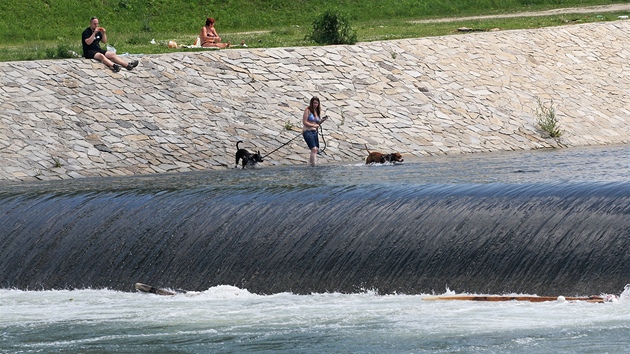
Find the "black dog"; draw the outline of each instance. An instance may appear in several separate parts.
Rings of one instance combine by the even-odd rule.
[[[243,169],[249,166],[253,167],[255,165],[259,162],[263,162],[263,158],[259,151],[254,154],[250,153],[248,150],[239,148],[239,144],[243,141],[238,141],[236,145],[237,151],[235,157],[235,163],[237,167],[241,159]]]

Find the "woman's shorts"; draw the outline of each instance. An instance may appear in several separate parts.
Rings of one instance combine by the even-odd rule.
[[[309,150],[313,149],[315,147],[319,148],[318,134],[317,130],[308,130],[303,132],[303,137],[308,146]]]
[[[101,49],[100,51],[94,50],[90,50],[85,53],[85,58],[88,59],[93,59],[96,54],[100,52],[101,54],[105,55],[106,51],[106,50]]]

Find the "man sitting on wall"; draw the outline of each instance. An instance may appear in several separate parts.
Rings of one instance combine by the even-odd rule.
[[[123,66],[128,70],[131,70],[139,64],[137,60],[127,63],[119,57],[113,52],[102,49],[99,44],[100,42],[107,43],[106,31],[103,27],[99,27],[99,19],[93,16],[90,21],[90,26],[83,31],[82,38],[83,53],[85,58],[90,59],[96,59],[102,62],[109,67],[115,72],[119,72]]]

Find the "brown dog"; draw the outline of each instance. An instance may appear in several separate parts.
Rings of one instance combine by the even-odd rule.
[[[379,152],[370,152],[366,143],[365,147],[368,153],[365,164],[378,163],[384,163],[388,162],[395,163],[400,163],[405,162],[401,154],[397,152],[392,153],[388,154],[384,154]]]

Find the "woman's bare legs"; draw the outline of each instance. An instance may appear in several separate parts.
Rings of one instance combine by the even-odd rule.
[[[311,150],[309,161],[310,165],[313,167],[315,167],[317,163],[317,157],[318,149],[317,147],[313,147]]]

